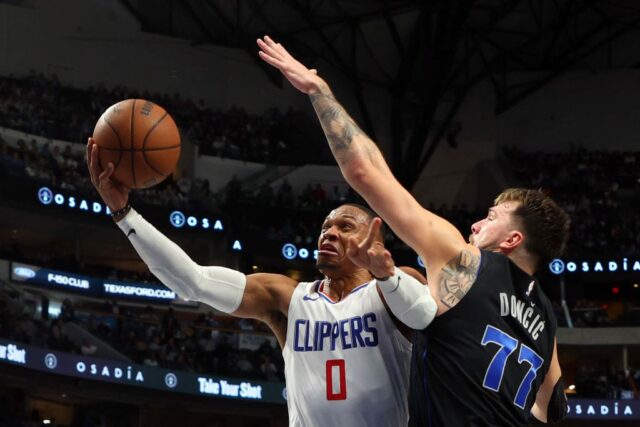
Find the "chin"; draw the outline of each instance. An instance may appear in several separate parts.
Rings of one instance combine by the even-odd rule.
[[[327,260],[322,260],[319,258],[316,263],[316,267],[320,272],[335,270],[339,267],[338,266],[329,262],[325,261]]]

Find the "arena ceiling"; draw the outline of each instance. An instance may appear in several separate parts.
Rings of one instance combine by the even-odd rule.
[[[494,94],[496,114],[505,112],[567,70],[580,69],[632,68],[640,66],[640,51],[633,48],[640,22],[640,4],[633,0],[296,0],[120,0],[121,4],[139,21],[144,31],[188,39],[195,45],[210,44],[246,50],[275,84],[282,84],[279,74],[261,62],[256,55],[255,39],[267,33],[280,40],[306,64],[311,65],[321,60],[340,71],[351,84],[360,109],[361,122],[366,131],[375,137],[375,128],[365,101],[364,92],[369,84],[387,90],[393,102],[390,120],[392,147],[388,157],[394,170],[405,185],[411,187],[442,140],[455,144],[456,114],[468,93],[480,82],[490,81]]]

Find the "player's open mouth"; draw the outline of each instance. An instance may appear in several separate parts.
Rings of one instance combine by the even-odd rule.
[[[331,245],[326,243],[321,245],[318,254],[325,255],[337,255],[339,254],[337,250]]]

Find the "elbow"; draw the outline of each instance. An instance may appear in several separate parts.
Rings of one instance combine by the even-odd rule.
[[[351,161],[344,170],[344,174],[345,178],[351,183],[361,182],[365,180],[368,175],[368,170],[360,163],[362,162],[357,162]]]
[[[368,188],[372,187],[373,177],[372,178],[373,172],[370,167],[366,167],[365,165],[360,164],[354,167],[350,166],[343,171],[345,179],[350,186],[355,190],[360,193],[367,190]]]
[[[198,285],[197,277],[198,273],[197,269],[191,268],[183,268],[167,269],[166,267],[154,265],[155,266],[149,266],[150,271],[155,275],[158,280],[181,297],[193,301],[200,301],[202,296],[202,290]],[[201,267],[196,265],[197,268]]]
[[[409,310],[407,310],[400,320],[412,329],[419,330],[425,329],[432,322],[436,315],[437,311],[437,306],[433,298],[430,296],[422,296],[418,298]]]

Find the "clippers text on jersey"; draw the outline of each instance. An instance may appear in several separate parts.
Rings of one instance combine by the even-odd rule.
[[[345,349],[349,349],[361,347],[376,347],[378,344],[378,332],[376,326],[376,314],[371,312],[361,316],[357,316],[332,322],[326,321],[316,321],[305,319],[295,319],[294,342],[293,349],[297,352],[301,352],[335,350],[337,346]]]

